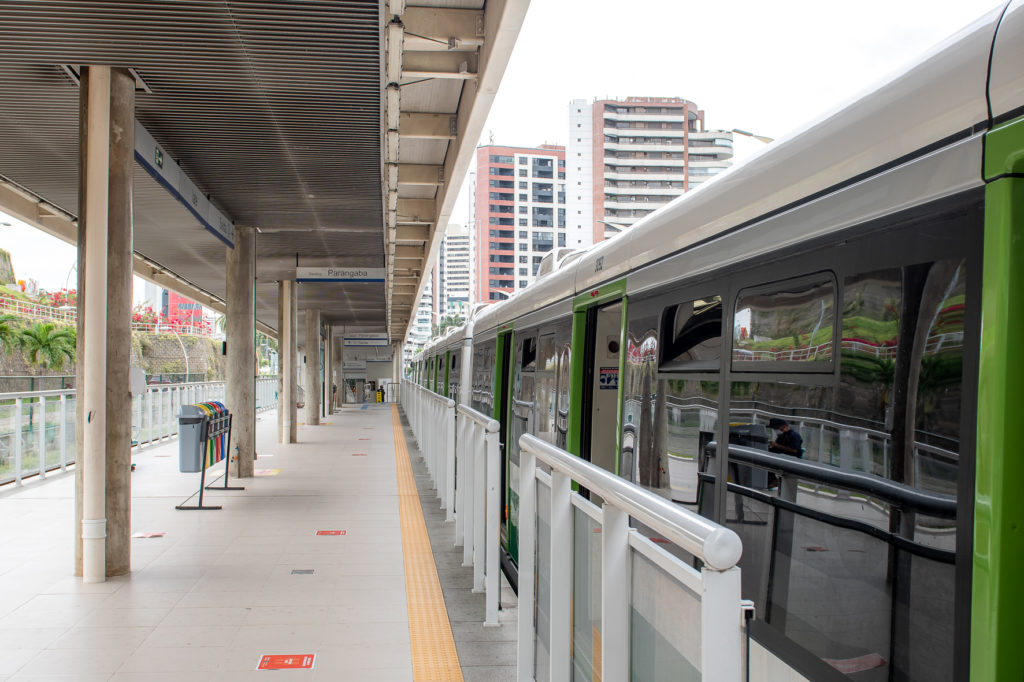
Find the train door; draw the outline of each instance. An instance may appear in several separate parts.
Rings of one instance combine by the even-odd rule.
[[[445,351],[439,358],[443,358],[444,365],[443,374],[443,381],[438,392],[447,397],[451,397],[449,394],[450,367],[451,351]]]
[[[506,573],[512,582],[517,582],[517,573],[513,564],[518,554],[513,554],[510,539],[509,521],[508,468],[508,434],[509,400],[514,335],[511,330],[498,335],[495,356],[493,417],[499,421],[499,443],[502,466],[500,487],[501,495],[501,521],[500,528],[501,544],[503,549],[502,562]]]
[[[508,519],[508,545],[511,556],[517,561],[518,553],[518,510],[520,475],[520,458],[519,437],[525,433],[535,433],[536,406],[535,399],[537,356],[537,332],[522,335],[516,333],[512,367],[509,405],[507,453]]]

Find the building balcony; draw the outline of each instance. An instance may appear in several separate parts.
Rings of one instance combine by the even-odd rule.
[[[638,113],[620,114],[611,110],[606,109],[603,113],[603,118],[607,120],[630,122],[650,122],[673,121],[685,121],[686,117],[685,108],[673,109],[673,113]]]

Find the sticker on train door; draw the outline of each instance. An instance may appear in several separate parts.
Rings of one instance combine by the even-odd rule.
[[[601,367],[599,370],[599,388],[602,390],[618,390],[618,367]]]

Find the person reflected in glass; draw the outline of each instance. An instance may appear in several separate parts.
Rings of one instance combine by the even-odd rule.
[[[772,418],[769,422],[768,426],[777,432],[776,438],[769,446],[769,451],[779,453],[789,454],[798,457],[802,457],[803,451],[802,438],[800,434],[789,426],[785,420],[777,418]]]

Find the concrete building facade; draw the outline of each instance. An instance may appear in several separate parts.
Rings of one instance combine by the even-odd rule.
[[[567,152],[569,247],[584,248],[620,232],[680,194],[695,188],[729,166],[733,153],[733,132],[705,129],[705,114],[695,103],[681,98],[629,97],[622,100],[572,100],[569,111],[570,130]]]
[[[475,211],[476,249],[476,301],[492,302],[502,299],[534,282],[542,258],[555,247],[567,246],[565,191],[566,183],[564,146],[542,145],[538,148],[510,147],[489,145],[477,148]]]
[[[452,315],[467,317],[471,306],[475,299],[472,283],[473,279],[473,263],[471,247],[471,232],[467,225],[449,224],[440,249],[438,268],[437,311],[441,317]]]

